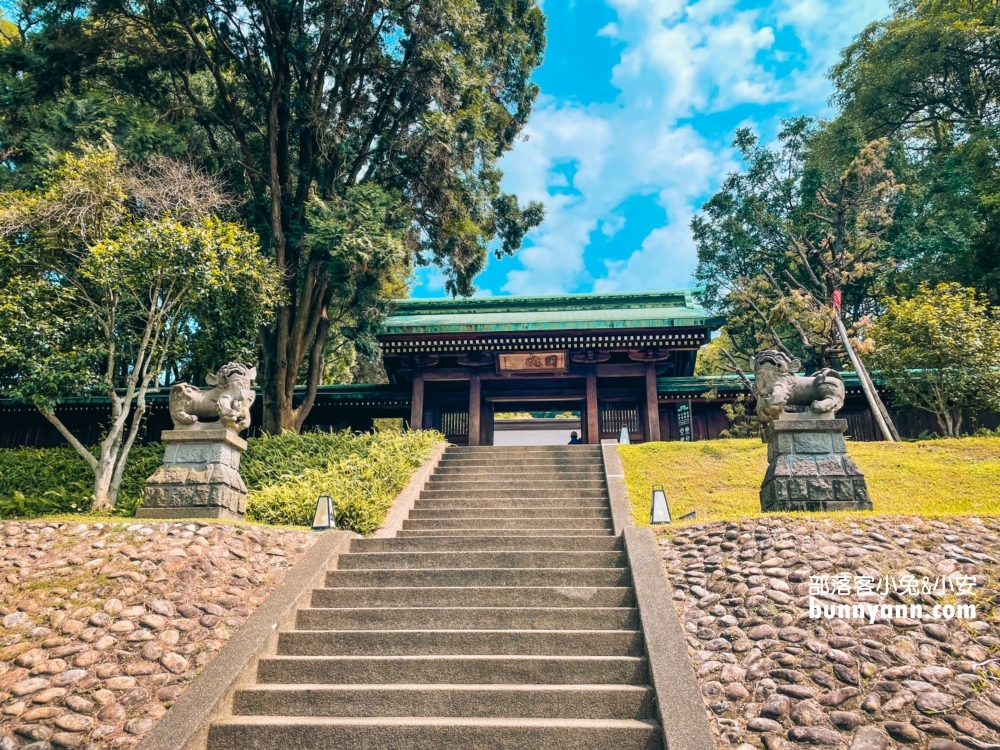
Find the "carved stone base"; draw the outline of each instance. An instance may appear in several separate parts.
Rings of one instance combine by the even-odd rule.
[[[765,426],[763,440],[768,446],[768,468],[759,493],[762,511],[807,511],[872,510],[872,505],[863,474],[847,453],[844,433],[847,428],[847,421],[842,419],[805,419],[785,420],[779,419]]]
[[[239,473],[240,459],[248,444],[231,430],[221,428],[213,430],[175,430],[163,432],[162,438],[166,445],[163,465],[147,479],[142,506],[138,509],[137,518],[218,518],[234,520],[245,520],[247,489]]]

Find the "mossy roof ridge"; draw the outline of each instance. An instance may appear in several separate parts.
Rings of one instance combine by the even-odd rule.
[[[695,299],[701,289],[687,289],[655,292],[600,294],[579,294],[469,298],[465,299],[409,299],[396,301],[394,314],[386,320],[384,333],[388,335],[439,333],[472,333],[677,327],[682,326],[718,326],[722,321],[712,317]]]

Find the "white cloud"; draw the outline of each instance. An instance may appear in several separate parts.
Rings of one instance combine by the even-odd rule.
[[[619,214],[612,214],[601,222],[600,230],[605,237],[612,238],[623,229],[626,223],[626,217]]]
[[[741,9],[736,0],[606,0],[618,17],[596,33],[625,44],[611,79],[620,92],[616,102],[588,107],[542,95],[526,130],[527,137],[504,159],[505,187],[525,199],[543,201],[547,210],[546,222],[530,234],[531,246],[519,251],[516,262],[521,266],[508,272],[503,291],[510,293],[554,293],[589,284],[599,291],[664,288],[689,285],[696,258],[687,224],[700,203],[736,165],[728,148],[729,133],[715,143],[694,130],[699,117],[745,105],[802,106],[808,112],[822,106],[830,90],[823,76],[842,46],[868,22],[886,13],[886,0],[778,0],[768,9]],[[584,251],[594,230],[611,237],[625,225],[619,206],[632,195],[655,195],[668,214],[668,225],[653,230],[628,259],[600,264],[604,271],[592,279],[584,262]],[[792,71],[778,77],[775,70],[783,61],[803,54],[807,57]],[[798,43],[790,49],[779,48],[777,40],[791,31]],[[774,106],[763,107],[760,118],[771,123],[779,110]],[[576,170],[569,180],[563,167],[569,162]]]

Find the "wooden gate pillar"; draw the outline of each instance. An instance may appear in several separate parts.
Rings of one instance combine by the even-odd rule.
[[[412,386],[410,430],[419,430],[423,429],[424,405],[424,382],[422,373],[415,373]]]
[[[598,410],[597,383],[596,370],[594,365],[590,365],[586,377],[586,396],[587,444],[600,444],[599,414]]]
[[[645,376],[646,406],[647,418],[646,440],[650,442],[660,440],[660,430],[658,401],[656,385],[656,365],[652,362],[646,363]]]
[[[481,384],[480,375],[474,372],[470,376],[469,416],[468,427],[468,445],[473,446],[480,446],[481,428]]]

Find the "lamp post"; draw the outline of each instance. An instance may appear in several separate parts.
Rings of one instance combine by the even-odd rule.
[[[650,521],[651,525],[671,523],[671,517],[664,489],[662,485],[654,485],[652,489],[651,516]]]
[[[335,521],[332,498],[329,496],[319,496],[317,500],[312,526],[312,530],[327,530],[336,528]]]

